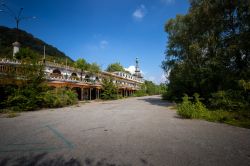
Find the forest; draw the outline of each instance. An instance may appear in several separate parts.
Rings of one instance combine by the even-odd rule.
[[[165,25],[165,31],[168,36],[167,48],[165,54],[165,59],[162,63],[162,67],[165,72],[169,74],[168,92],[164,94],[164,98],[178,102],[182,100],[191,104],[197,100],[210,110],[220,110],[237,113],[244,111],[244,116],[247,111],[247,117],[249,121],[250,101],[250,37],[250,2],[246,0],[238,1],[222,1],[200,0],[190,0],[190,7],[187,14],[183,15],[178,15],[174,18],[169,20]],[[183,107],[183,110],[188,110]]]

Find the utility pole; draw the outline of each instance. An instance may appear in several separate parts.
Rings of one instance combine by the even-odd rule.
[[[44,44],[44,50],[43,54],[44,53],[43,58],[43,62],[45,65],[45,61],[46,51],[46,46]]]

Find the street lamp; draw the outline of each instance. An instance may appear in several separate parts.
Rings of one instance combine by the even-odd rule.
[[[21,7],[19,11],[17,15],[11,8],[9,8],[6,4],[2,3],[1,6],[6,9],[6,13],[10,15],[13,19],[14,17],[14,19],[16,23],[16,28],[17,32],[16,36],[16,40],[18,40],[19,32],[19,25],[20,21],[28,19],[33,19],[37,18],[33,16],[34,17],[21,17],[23,11],[23,7],[22,9]],[[19,52],[20,45],[21,44],[17,41],[13,43],[13,59],[15,55],[18,51]],[[5,10],[1,9],[0,8],[0,12],[5,12]]]

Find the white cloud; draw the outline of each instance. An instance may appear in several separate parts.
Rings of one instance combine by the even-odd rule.
[[[154,83],[159,85],[160,83],[164,83],[168,82],[167,76],[168,75],[164,73],[164,74],[156,76],[149,75],[145,75],[145,80],[148,80],[154,82]]]
[[[109,43],[107,42],[109,41],[103,40],[100,42],[100,48],[104,49],[105,48],[107,47]]]
[[[131,65],[133,66],[129,66],[128,68],[124,68],[125,70],[130,72],[132,74],[136,73],[135,72],[135,66]]]
[[[138,20],[140,20],[144,18],[147,12],[147,11],[146,7],[142,4],[133,12],[133,17]]]
[[[175,2],[175,0],[161,0],[162,3],[166,4],[170,4]]]
[[[109,42],[106,40],[100,40],[98,41],[92,42],[84,45],[84,48],[88,50],[95,51],[96,51],[107,48],[109,46]]]
[[[134,65],[129,66],[128,68],[124,68],[125,70],[130,72],[131,74],[135,74],[135,69],[136,69]],[[140,69],[140,73],[141,73],[143,77],[147,74],[141,70]]]

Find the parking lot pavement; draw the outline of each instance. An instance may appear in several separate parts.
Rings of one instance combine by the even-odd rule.
[[[190,120],[182,119],[176,114],[175,110],[168,108],[172,104],[161,100],[159,96],[146,96],[148,97],[131,98],[113,101],[92,102],[64,108],[43,110],[23,113],[19,116],[14,118],[0,118],[0,165],[94,165],[98,166],[113,165],[152,165],[156,166],[175,165],[249,165],[250,161],[250,130],[242,128],[199,120]]]

